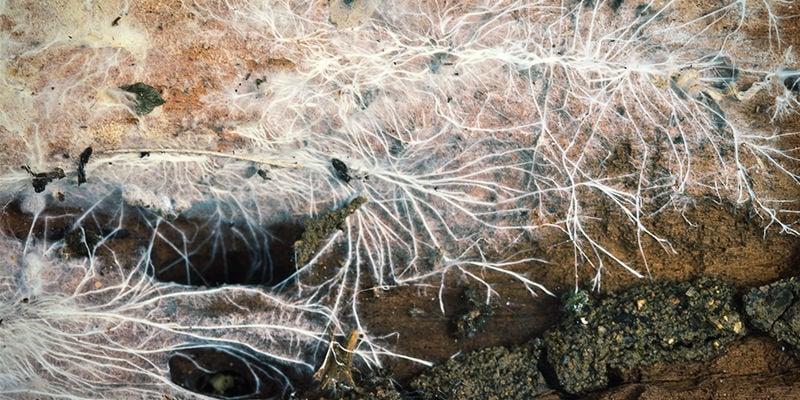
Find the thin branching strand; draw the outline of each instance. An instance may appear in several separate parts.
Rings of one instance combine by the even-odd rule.
[[[127,126],[116,122],[132,113],[116,90],[122,77],[147,76],[155,83],[161,78],[142,69],[153,57],[148,51],[171,45],[153,34],[152,47],[133,29],[120,43],[109,40],[100,25],[77,35],[81,48],[59,40],[60,31],[3,49],[8,59],[43,67],[49,78],[0,84],[0,89],[53,94],[2,103],[0,121],[17,136],[7,134],[8,162],[38,171],[67,170],[66,178],[48,182],[43,193],[34,195],[30,175],[16,168],[0,175],[6,208],[19,199],[22,211],[33,217],[26,238],[4,238],[15,257],[0,276],[0,337],[22,336],[0,361],[0,396],[15,397],[21,388],[38,397],[87,398],[99,392],[118,397],[187,392],[168,377],[167,357],[210,344],[246,364],[253,378],[261,375],[252,357],[274,360],[310,373],[319,365],[330,336],[362,331],[353,361],[379,367],[386,356],[416,358],[392,353],[388,337],[376,337],[360,313],[359,295],[402,285],[421,285],[442,294],[452,282],[464,278],[484,286],[488,302],[498,295],[491,284],[497,276],[512,277],[532,295],[552,293],[529,273],[556,264],[526,250],[526,244],[557,230],[572,245],[575,286],[599,286],[610,267],[641,277],[650,273],[645,246],[654,242],[670,253],[676,250],[653,221],[670,211],[682,212],[704,196],[748,208],[770,229],[796,235],[797,204],[771,190],[770,177],[798,184],[796,133],[783,127],[800,113],[797,90],[784,82],[796,79],[798,67],[779,30],[788,0],[732,0],[710,10],[678,10],[679,2],[661,0],[612,8],[608,2],[482,1],[450,5],[408,0],[377,8],[360,26],[336,29],[318,2],[201,2],[179,10],[197,22],[175,21],[171,29],[199,38],[223,60],[258,59],[245,80],[229,71],[230,63],[204,64],[208,90],[198,101],[214,122],[192,116],[178,122],[162,109]],[[271,287],[236,285],[214,287],[196,260],[228,255],[241,245],[251,258],[273,266],[272,248],[297,239],[276,236],[271,227],[316,218],[343,208],[356,197],[364,203],[324,233],[288,275]],[[98,236],[73,248],[62,238],[35,237],[36,227],[54,216],[44,211],[63,195],[63,216],[81,237]],[[88,183],[77,188],[72,165],[45,152],[57,141],[81,149],[91,144],[97,150],[84,171]],[[596,225],[612,215],[629,230],[637,256],[618,252]],[[761,15],[769,27],[768,50],[741,53],[752,17]],[[274,271],[258,269],[252,265],[225,265],[224,275],[270,280]],[[115,249],[132,222],[148,234],[136,251]],[[157,275],[186,275],[189,286],[155,281]],[[69,57],[56,71],[55,62],[39,62],[52,54]],[[109,18],[87,10],[85,26]],[[755,122],[748,110],[765,105],[765,117]],[[9,18],[25,18],[24,12],[7,5]],[[63,77],[70,85],[36,86]],[[69,100],[79,96],[97,99],[90,105]],[[85,46],[90,31],[102,45]],[[230,313],[203,312],[223,304]],[[85,143],[86,128],[97,143]]]

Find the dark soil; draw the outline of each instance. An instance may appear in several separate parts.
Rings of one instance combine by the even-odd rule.
[[[597,299],[582,291],[564,298],[560,322],[544,334],[544,339],[534,338],[523,345],[491,347],[455,356],[415,377],[407,386],[392,385],[388,379],[369,379],[354,398],[385,399],[591,399],[732,399],[793,398],[799,391],[800,364],[796,357],[800,314],[793,311],[799,304],[797,294],[800,284],[793,278],[753,289],[743,296],[737,295],[732,287],[716,279],[702,278],[694,282],[659,282],[646,284]]]

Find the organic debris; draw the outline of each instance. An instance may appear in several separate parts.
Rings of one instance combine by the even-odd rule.
[[[458,312],[452,319],[456,336],[460,338],[467,338],[472,337],[481,330],[487,319],[492,316],[494,312],[491,307],[480,300],[480,296],[471,288],[466,288],[463,293],[463,297],[468,301],[468,307]]]
[[[133,111],[138,115],[145,115],[151,113],[156,107],[166,103],[159,94],[153,87],[141,82],[138,82],[133,84],[120,86],[119,88],[125,91],[136,95],[135,103],[133,106]]]
[[[337,177],[338,178],[346,183],[348,183],[353,179],[349,172],[349,169],[345,163],[338,159],[332,157],[331,162],[332,166]]]
[[[352,374],[353,367],[352,364],[353,351],[354,351],[360,335],[359,330],[352,330],[349,334],[346,342],[344,346],[340,345],[331,334],[330,344],[323,363],[313,376],[315,380],[321,383],[320,387],[322,392],[333,392],[334,394],[339,391],[350,391],[356,387]]]
[[[79,155],[79,160],[77,172],[78,176],[78,185],[86,182],[85,166],[88,162],[91,155],[93,151],[92,147],[88,147]]]
[[[257,173],[263,180],[271,180],[271,178],[268,171],[264,169],[259,169],[258,168]]]
[[[357,211],[357,209],[368,200],[363,197],[356,197],[347,206],[337,210],[330,211],[316,218],[305,219],[304,230],[299,240],[294,243],[295,265],[298,267],[302,266],[309,261],[319,248],[321,242],[337,229],[343,229],[346,218]]]
[[[50,172],[41,173],[37,173],[33,172],[29,166],[25,165],[20,167],[33,176],[32,185],[36,193],[40,193],[44,191],[47,185],[51,182],[56,179],[63,179],[66,175],[62,169],[57,167]]]

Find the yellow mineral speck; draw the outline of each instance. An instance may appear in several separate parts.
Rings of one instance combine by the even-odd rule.
[[[647,302],[643,299],[638,299],[636,303],[637,305],[637,309],[640,310],[641,310],[646,303]]]

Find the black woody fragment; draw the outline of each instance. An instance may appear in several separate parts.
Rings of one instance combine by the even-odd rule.
[[[259,169],[258,168],[257,173],[263,180],[271,180],[271,178],[269,175],[268,171],[264,169]]]
[[[89,160],[93,152],[92,147],[88,147],[79,155],[79,161],[77,170],[78,178],[78,185],[86,182],[85,167]]]
[[[338,178],[348,184],[352,178],[349,172],[349,169],[346,164],[342,161],[333,157],[331,160],[332,167],[333,165],[334,172],[337,177]]]
[[[157,91],[151,86],[140,82],[134,83],[135,84],[120,86],[119,88],[127,92],[135,94],[135,104],[132,105],[133,111],[138,115],[145,115],[150,113],[157,107],[165,103]]]
[[[28,165],[24,165],[20,167],[29,173],[33,176],[32,185],[36,193],[40,193],[44,191],[47,185],[51,182],[56,179],[61,179],[66,176],[62,168],[55,167],[52,172],[37,173],[33,172]]]

